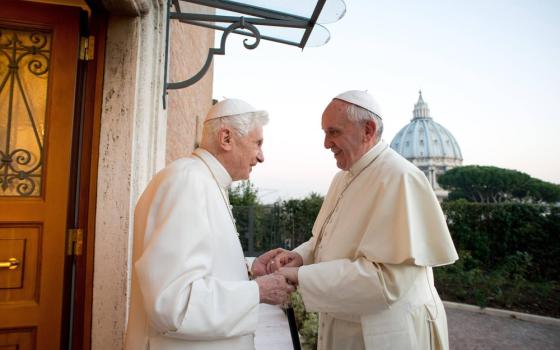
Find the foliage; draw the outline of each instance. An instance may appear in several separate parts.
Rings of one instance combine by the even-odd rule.
[[[490,204],[470,203],[463,200],[444,203],[442,207],[446,215],[449,228],[457,250],[469,251],[472,257],[471,263],[487,271],[493,270],[510,256],[520,252],[526,253],[531,257],[530,276],[533,281],[544,281],[557,280],[560,275],[560,267],[557,262],[560,255],[560,243],[558,239],[560,232],[560,208],[556,206],[514,203],[498,204]]]
[[[442,299],[479,305],[510,309],[556,317],[560,316],[560,291],[558,257],[560,253],[560,245],[558,238],[560,231],[560,208],[556,206],[514,203],[492,204],[471,203],[464,200],[443,203],[449,228],[460,258],[455,264],[434,269],[436,283]]]
[[[233,210],[243,247],[248,254],[256,255],[273,248],[280,247],[291,249],[306,241],[310,238],[313,225],[324,198],[314,192],[302,199],[294,199],[283,201],[279,201],[271,205],[256,204],[252,205],[235,205]],[[247,203],[248,201],[239,200],[235,203]],[[245,193],[238,189],[236,193]],[[244,197],[237,194],[237,198]]]
[[[289,242],[291,247],[293,248],[307,241],[310,237],[313,226],[323,201],[323,197],[315,193],[313,193],[302,199],[292,199],[279,203],[280,208],[280,223],[282,232],[281,236],[286,237]]]
[[[302,347],[305,350],[312,350],[316,349],[317,345],[318,323],[318,314],[314,312],[306,312],[304,304],[301,295],[297,291],[291,294],[291,303],[293,307]]]
[[[239,182],[234,186],[230,187],[229,192],[229,201],[233,208],[232,210],[236,223],[237,230],[240,234],[240,240],[245,251],[249,249],[249,233],[252,232],[255,225],[254,219],[253,208],[261,207],[258,198],[258,189],[248,180]]]
[[[232,206],[252,206],[260,204],[258,198],[258,189],[253,185],[249,179],[244,181],[238,182],[235,186],[231,187],[229,191],[229,201]]]
[[[454,264],[434,269],[436,285],[442,299],[476,305],[483,307],[494,307],[556,317],[560,317],[560,283],[556,281],[532,281],[530,271],[532,257],[528,254],[520,252],[510,255],[492,269],[488,270],[481,267],[469,251],[459,250],[460,259]]]
[[[474,165],[458,167],[450,170],[438,177],[438,183],[445,189],[450,191],[448,200],[465,199],[472,202],[491,203],[497,203],[513,201],[516,202],[551,203],[560,202],[560,186],[534,178],[522,172],[490,166],[481,166]]]

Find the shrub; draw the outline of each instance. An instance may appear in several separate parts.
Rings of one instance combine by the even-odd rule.
[[[557,281],[560,274],[560,267],[557,262],[560,255],[560,208],[556,206],[512,203],[502,204],[488,204],[472,203],[461,200],[442,204],[456,249],[470,252],[469,261],[484,270],[493,270],[511,256],[516,256],[517,252],[529,254],[530,262],[527,266],[526,274],[531,281]]]
[[[313,312],[307,312],[300,294],[297,291],[291,294],[291,301],[297,324],[303,349],[312,350],[316,349],[317,345],[318,323],[318,314]]]
[[[436,286],[442,299],[476,305],[483,307],[496,307],[556,317],[560,316],[560,284],[555,281],[541,281],[535,282],[530,280],[530,270],[532,257],[524,252],[518,252],[505,258],[502,262],[493,269],[487,271],[479,266],[469,251],[459,250],[460,259],[454,264],[434,269]]]

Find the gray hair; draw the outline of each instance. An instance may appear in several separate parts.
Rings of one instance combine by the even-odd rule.
[[[241,114],[212,119],[204,122],[201,146],[202,145],[215,142],[215,136],[221,128],[227,127],[233,129],[237,136],[242,137],[246,135],[252,130],[258,127],[261,127],[267,124],[269,120],[268,114],[262,113],[250,112]]]
[[[364,108],[358,106],[351,103],[346,103],[346,114],[349,120],[354,123],[370,121],[371,119],[375,123],[376,129],[376,137],[378,141],[381,137],[383,132],[383,123],[381,117]]]

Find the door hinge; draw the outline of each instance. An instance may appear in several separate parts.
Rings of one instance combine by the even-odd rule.
[[[67,255],[80,256],[82,255],[83,249],[83,230],[81,229],[69,229],[68,232],[68,240]]]
[[[95,38],[94,36],[89,36],[87,37],[81,37],[80,40],[80,60],[87,61],[94,60]]]

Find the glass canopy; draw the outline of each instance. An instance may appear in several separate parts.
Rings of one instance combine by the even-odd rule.
[[[171,19],[177,19],[182,22],[216,29],[224,31],[233,23],[243,17],[246,23],[254,25],[259,32],[262,39],[301,47],[320,46],[329,41],[330,33],[322,24],[334,23],[343,17],[346,10],[346,6],[343,0],[248,0],[234,1],[202,0],[175,0],[174,5],[174,10],[171,14]],[[250,36],[256,36],[246,29],[237,29],[233,33]],[[186,2],[201,5],[196,7],[191,6],[187,9]]]
[[[311,18],[318,5],[323,6],[317,19],[317,23],[326,24],[336,22],[344,16],[346,8],[344,1],[340,0],[329,0],[325,1],[311,0],[245,0],[239,1],[237,3],[260,8],[299,17]]]
[[[225,43],[229,34],[233,33],[256,38],[252,44],[244,43],[246,49],[253,49],[257,47],[261,39],[299,47],[320,46],[328,42],[330,38],[330,32],[322,25],[335,22],[342,18],[347,10],[344,0],[240,0],[236,1],[222,0],[168,0],[167,46],[169,42],[169,20],[177,20],[181,22],[223,31],[220,48],[210,48],[206,62],[202,69],[192,77],[180,82],[167,82],[167,63],[165,71],[164,102],[168,89],[179,89],[192,85],[202,78],[210,66],[214,54],[225,55]]]

